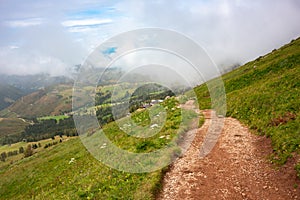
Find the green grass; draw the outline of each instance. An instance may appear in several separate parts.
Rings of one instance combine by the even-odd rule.
[[[97,91],[103,91],[101,92],[110,91],[113,95],[113,99],[116,100],[122,99],[125,96],[126,92],[133,93],[134,91],[135,85],[134,85],[130,83],[121,83],[117,84],[113,84],[111,85],[99,86],[97,87]]]
[[[73,139],[53,147],[47,151],[43,151],[30,157],[21,160],[12,164],[9,168],[0,171],[0,199],[91,199],[153,199],[153,198],[161,179],[161,171],[145,174],[133,174],[117,171],[102,164],[91,156],[82,145],[79,139]],[[72,157],[76,160],[72,164],[68,164]]]
[[[168,165],[175,156],[180,154],[180,149],[177,144],[181,140],[181,136],[188,130],[192,128],[191,125],[197,115],[193,110],[181,110],[178,106],[178,101],[174,98],[170,98],[164,102],[159,106],[154,106],[148,110],[139,111],[135,114],[103,126],[102,130],[93,131],[91,134],[82,135],[82,141],[92,154],[98,159],[103,161],[109,165],[121,170],[125,170],[133,172],[139,172],[152,171]],[[155,114],[152,117],[151,124],[147,123],[144,125],[140,119],[147,119],[144,121],[148,121],[148,112]],[[164,116],[160,108],[161,108],[166,111]],[[133,165],[132,163],[137,163]]]
[[[24,129],[29,123],[28,122],[24,122],[22,119],[16,118],[0,118],[0,138],[5,136],[8,135],[21,134],[21,133]]]
[[[165,168],[149,173],[128,173],[110,168],[97,160],[86,150],[79,138],[75,138],[58,144],[49,148],[41,150],[29,158],[16,157],[10,165],[8,160],[5,164],[0,165],[0,199],[86,199],[153,199],[161,187],[161,183]],[[139,153],[144,152],[149,152],[165,146],[172,138],[176,138],[179,134],[188,129],[189,125],[196,114],[192,111],[186,110],[181,113],[175,98],[172,98],[161,104],[166,111],[165,116],[161,112],[162,119],[166,116],[166,121],[157,135],[147,138],[138,138],[125,134],[115,122],[105,125],[103,129],[109,139],[117,146],[126,150]],[[137,120],[138,118],[149,119],[149,113],[153,113],[158,117],[156,112],[160,111],[159,106],[151,108],[151,111],[144,110],[133,114],[132,119]],[[18,143],[11,146],[6,146],[0,147],[0,151],[5,151],[17,149],[26,143]],[[146,127],[149,132],[150,120],[145,124],[138,120],[140,128]],[[129,116],[121,120],[121,122],[128,123]],[[76,161],[70,163],[71,158]],[[182,126],[179,130],[179,128],[182,122]]]
[[[58,141],[62,138],[58,136],[55,136],[54,140],[50,138],[48,139],[42,140],[35,142],[20,142],[9,145],[0,145],[0,154],[5,151],[7,151],[5,152],[17,150],[21,147],[25,147],[24,148],[29,144],[36,144],[40,143],[43,146],[48,143],[55,141]],[[75,138],[73,137],[62,136],[63,141],[64,140],[68,140],[72,138]]]
[[[43,120],[47,120],[54,119],[58,122],[61,120],[68,118],[69,118],[69,116],[63,115],[58,115],[56,116],[47,116],[38,118],[39,121]]]
[[[299,152],[300,146],[300,38],[281,48],[255,60],[233,71],[226,74],[222,77],[225,85],[227,100],[227,116],[231,116],[238,119],[249,127],[256,134],[269,136],[272,141],[274,152],[271,156],[272,161],[280,165],[286,163],[288,158],[292,157],[293,152]],[[209,93],[205,84],[195,88],[199,103],[201,109],[210,108],[210,102]],[[295,168],[300,170],[300,167]]]
[[[132,118],[132,122],[135,122],[138,126],[136,127],[131,123],[129,117],[122,119],[118,124],[115,122],[105,125],[103,129],[107,137],[119,147],[128,151],[141,153],[150,152],[163,147],[175,137],[179,137],[179,135],[190,129],[190,125],[192,120],[197,116],[194,111],[177,108],[178,102],[174,98],[170,98],[161,104],[163,109],[166,109],[166,113],[162,112],[161,107],[155,107],[151,108],[154,116],[152,121],[152,125],[157,123],[157,127],[151,128],[150,122],[149,111],[147,110],[139,111],[133,114]],[[133,133],[126,133],[129,129]],[[122,127],[123,131],[118,127]],[[160,115],[157,117],[158,113]]]
[[[0,117],[7,118],[17,118],[17,114],[13,112],[11,112],[11,111],[7,109],[4,109],[0,111]]]
[[[0,154],[3,152],[9,153],[8,152],[17,150],[18,151],[20,147],[23,147],[25,149],[29,144],[31,145],[40,143],[41,145],[42,146],[34,150],[34,154],[35,153],[46,150],[44,147],[46,144],[55,142],[59,142],[61,138],[58,136],[56,136],[54,140],[52,139],[48,139],[42,140],[35,142],[20,142],[9,145],[0,145]],[[9,167],[10,164],[18,161],[23,158],[24,158],[24,153],[8,157],[7,158],[5,162],[0,162],[0,171],[7,167]],[[63,141],[70,140],[68,139],[73,139],[73,137],[69,137],[63,136]]]

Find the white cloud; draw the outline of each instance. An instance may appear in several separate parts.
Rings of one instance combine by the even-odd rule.
[[[291,0],[283,1],[279,0],[249,1],[245,0],[241,1],[218,0],[204,1],[189,0],[184,2],[162,1],[140,1],[136,5],[134,1],[125,1],[121,2],[117,5],[119,10],[126,13],[136,24],[142,23],[146,26],[164,28],[174,30],[183,33],[197,42],[205,48],[214,61],[219,65],[229,65],[237,63],[244,63],[279,47],[300,35],[300,28],[299,24],[300,18],[300,3],[296,0]]]
[[[9,49],[13,49],[11,50],[16,49],[20,48],[20,47],[15,45],[11,45],[10,44]]]
[[[145,27],[156,27],[170,29],[185,34],[203,46],[217,64],[229,65],[237,62],[242,63],[264,54],[287,43],[292,39],[300,35],[300,4],[298,0],[266,0],[262,1],[244,0],[192,0],[182,1],[160,0],[153,1],[143,0],[136,1],[126,0],[109,1],[105,0],[99,2],[95,0],[81,1],[77,0],[71,1],[38,1],[28,0],[24,5],[15,0],[4,0],[5,2],[0,7],[0,48],[4,46],[10,51],[15,51],[7,55],[0,54],[1,67],[0,73],[12,72],[39,71],[43,70],[48,71],[56,65],[63,67],[81,63],[83,58],[105,40],[122,32]],[[39,57],[43,58],[41,62],[34,60]],[[49,65],[44,63],[44,59],[48,60]],[[57,67],[55,71],[63,71]]]
[[[92,31],[94,28],[86,26],[81,26],[79,27],[69,27],[68,30],[69,32],[74,33],[84,33]],[[84,40],[82,38],[81,37],[80,41]]]
[[[0,67],[1,65],[0,73],[4,72],[7,74],[15,74],[22,75],[29,74],[44,73],[48,73],[51,75],[69,75],[67,70],[70,66],[66,63],[59,59],[48,55],[43,55],[39,52],[30,51],[29,49],[16,48],[12,49],[9,47],[0,47],[0,57],[4,58],[6,59],[0,59]]]
[[[111,19],[82,19],[78,20],[67,20],[63,22],[62,21],[62,25],[68,27],[85,26],[104,25],[103,24],[113,23],[112,22],[114,21]]]
[[[7,25],[14,28],[19,28],[35,26],[42,24],[44,20],[41,18],[32,18],[28,19],[14,20],[6,21],[6,25]]]

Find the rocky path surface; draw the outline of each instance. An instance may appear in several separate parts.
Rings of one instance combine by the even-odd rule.
[[[192,144],[183,157],[179,158],[174,162],[165,176],[163,183],[163,188],[157,199],[179,199],[177,200],[194,199],[208,200],[215,199],[226,199],[233,200],[246,199],[253,200],[260,199],[279,200],[300,199],[300,182],[296,178],[296,174],[292,165],[293,160],[288,162],[283,168],[277,169],[270,162],[267,157],[272,151],[270,140],[264,137],[258,136],[251,134],[247,128],[240,124],[238,120],[231,118],[225,118],[223,129],[215,146],[211,152],[203,158],[199,158],[199,150],[207,132],[210,124],[212,121],[210,111],[203,111],[206,120],[202,127],[198,130]]]

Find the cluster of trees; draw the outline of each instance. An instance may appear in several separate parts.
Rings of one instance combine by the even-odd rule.
[[[21,137],[26,139],[29,142],[37,141],[54,137],[54,136],[58,135],[63,136],[61,135],[66,135],[71,136],[76,135],[76,132],[74,122],[72,117],[58,121],[54,119],[47,120],[43,120],[40,122],[27,126],[21,136]]]
[[[104,92],[100,91],[96,93],[95,100],[95,105],[99,105],[103,104],[110,103],[111,97],[112,96],[111,92],[107,90],[107,91]]]
[[[5,162],[7,158],[15,155],[18,155],[19,151],[18,153],[18,150],[13,150],[15,151],[3,152],[0,154],[0,161]]]
[[[33,155],[35,149],[40,148],[42,147],[41,143],[36,143],[32,144],[28,144],[26,148],[22,147],[19,148],[19,150],[15,150],[7,152],[2,152],[0,155],[0,161],[5,162],[8,157],[14,156],[20,154],[24,154],[24,157],[28,157],[32,155]],[[47,143],[44,147],[45,149],[47,148],[58,144],[58,141],[54,141],[54,142]],[[62,139],[60,139],[59,142],[60,144],[62,141]]]
[[[132,95],[130,99],[130,112],[133,112],[144,104],[146,103],[150,103],[151,100],[156,99],[164,99],[168,96],[175,96],[175,95],[172,91],[165,87],[154,83],[149,83],[138,88]]]
[[[32,155],[33,153],[33,149],[36,149],[42,146],[41,145],[40,143],[37,144],[28,144],[28,145],[25,150],[24,147],[19,147],[19,150],[15,150],[7,152],[2,152],[0,155],[0,161],[5,162],[8,157],[14,156],[20,154],[24,154],[24,157],[28,157]]]
[[[0,143],[1,145],[10,144],[18,142],[25,140],[28,142],[34,142],[45,139],[51,138],[57,135],[76,136],[78,135],[75,127],[74,122],[72,117],[57,121],[56,119],[45,120],[39,121],[35,120],[35,123],[26,127],[24,131],[21,134],[17,135],[8,135],[1,139]]]
[[[132,113],[142,106],[144,104],[149,103],[154,99],[164,99],[168,96],[173,96],[175,95],[172,91],[167,88],[157,84],[153,83],[149,83],[142,86],[135,90],[135,91],[131,96],[128,103],[128,101],[123,103],[124,99],[129,99],[129,93],[127,92],[123,98],[119,99],[120,102],[112,102],[110,104],[111,95],[110,91],[102,92],[97,92],[95,100],[96,105],[102,105],[96,112],[99,123],[101,126],[115,120],[123,117],[127,115],[128,111]]]
[[[46,148],[59,144],[58,143],[56,140],[55,142],[49,143],[48,143],[43,147]],[[60,140],[60,144],[62,142],[61,138]]]
[[[97,109],[96,113],[99,124],[102,126],[117,119],[119,119],[125,116],[126,116],[127,112],[128,105],[124,105],[129,103],[118,103],[120,104],[115,104],[111,105],[101,106],[101,107]]]

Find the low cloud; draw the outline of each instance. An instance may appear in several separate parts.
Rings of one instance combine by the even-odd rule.
[[[222,0],[200,1],[196,0],[180,1],[163,0],[153,1],[98,1],[94,0],[82,1],[44,1],[38,2],[30,0],[25,3],[20,3],[15,0],[4,0],[1,5],[0,28],[1,32],[0,41],[0,73],[7,73],[14,74],[48,72],[53,74],[58,73],[67,74],[69,69],[74,65],[82,63],[89,53],[105,40],[117,34],[134,29],[149,27],[156,27],[170,29],[184,34],[194,40],[205,49],[218,66],[226,66],[238,63],[242,64],[281,46],[300,35],[300,2],[296,0],[266,0],[262,1],[250,0]]]
[[[41,25],[18,30],[18,35],[21,42],[15,45],[2,46],[0,50],[0,74],[17,74],[21,75],[24,74],[47,73],[54,75],[68,75],[70,68],[77,64],[82,62],[86,52],[79,42],[73,41],[71,36],[62,26],[50,23],[46,23]]]
[[[82,19],[78,20],[69,20],[62,22],[62,25],[67,27],[71,27],[86,26],[90,26],[101,25],[110,23],[114,22],[110,19]]]
[[[283,45],[293,39],[300,36],[300,3],[296,0],[289,0],[285,1],[277,0],[251,1],[240,0],[232,1],[223,0],[201,1],[192,0],[173,3],[173,1],[144,1],[137,3],[134,1],[119,3],[118,8],[123,11],[130,10],[129,16],[139,22],[143,22],[149,26],[154,27],[168,28],[185,34],[200,44],[209,54],[218,65],[228,65],[236,63],[244,63]]]
[[[28,19],[16,20],[6,21],[6,25],[11,26],[9,27],[15,28],[22,27],[20,28],[26,27],[35,26],[39,25],[43,23],[43,19],[41,18],[32,18]]]

